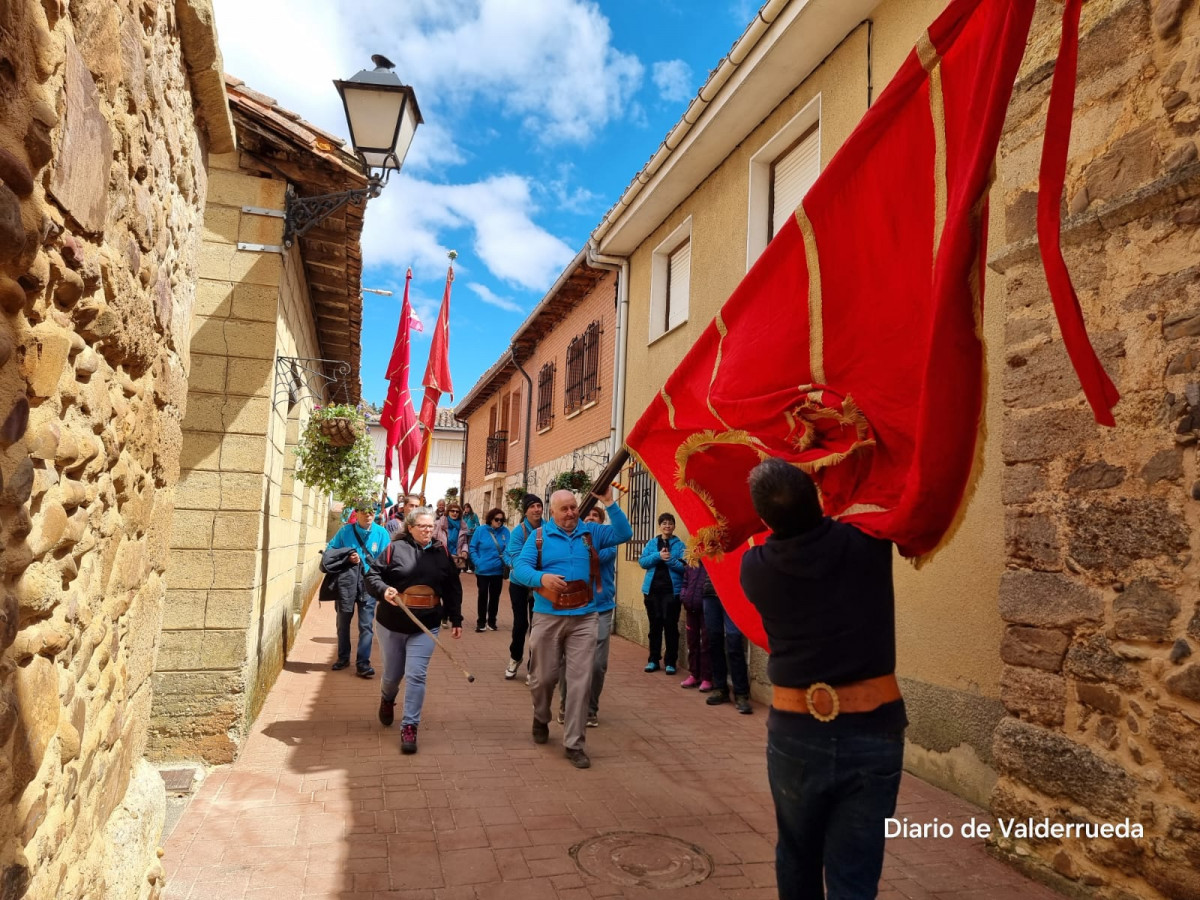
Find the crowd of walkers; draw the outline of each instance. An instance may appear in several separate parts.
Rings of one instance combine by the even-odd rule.
[[[496,631],[500,594],[506,580],[513,624],[503,678],[513,680],[524,664],[533,703],[532,739],[545,744],[552,715],[564,728],[564,753],[577,768],[591,765],[585,750],[587,729],[597,727],[616,609],[615,572],[617,546],[633,537],[631,527],[619,506],[598,503],[581,519],[576,495],[563,489],[550,496],[549,515],[542,497],[527,493],[522,500],[520,521],[509,528],[506,512],[493,507],[480,519],[468,504],[442,500],[433,508],[422,505],[422,497],[410,493],[381,513],[366,503],[355,509],[330,542],[321,562],[330,596],[337,604],[337,656],[333,670],[347,668],[353,660],[358,677],[373,678],[372,639],[377,627],[383,667],[379,720],[386,726],[393,725],[402,681],[401,750],[415,754],[429,663],[443,628],[460,639],[463,625],[463,572],[474,574],[477,591],[475,632]],[[658,520],[660,534],[646,544],[639,559],[646,572],[642,589],[649,626],[649,660],[644,671],[677,674],[680,610],[686,612],[688,674],[680,685],[708,694],[708,705],[729,704],[731,697],[739,712],[752,712],[743,637],[725,613],[703,565],[688,566],[673,516],[665,512]],[[357,615],[358,632],[352,661],[351,630]]]

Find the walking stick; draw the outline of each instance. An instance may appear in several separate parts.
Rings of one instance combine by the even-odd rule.
[[[408,616],[422,631],[433,639],[435,643],[465,675],[469,683],[473,683],[476,677],[458,661],[447,647],[441,643],[437,636],[432,633],[412,612],[402,600],[392,604],[400,607]]]

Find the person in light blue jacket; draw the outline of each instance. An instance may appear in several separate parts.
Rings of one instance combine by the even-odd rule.
[[[647,543],[639,559],[640,565],[647,570],[642,587],[649,624],[649,658],[644,670],[652,673],[659,670],[665,634],[665,673],[675,675],[678,655],[679,623],[681,604],[680,594],[686,569],[684,542],[674,535],[676,522],[673,514],[664,512],[657,518],[661,534]]]
[[[605,681],[609,657],[609,646],[615,612],[615,566],[617,554],[616,546],[598,550],[601,569],[602,588],[595,596],[598,616],[595,654],[593,662],[591,689],[586,727],[598,727],[598,703]],[[567,693],[566,674],[564,665],[561,669],[559,684],[560,707],[557,720],[561,725],[565,720],[565,705]],[[606,522],[605,510],[597,505],[588,512],[583,521],[602,525]]]
[[[509,680],[514,679],[524,655],[532,610],[532,592],[525,586],[510,578],[509,593],[513,616],[513,634],[509,649],[509,658],[504,677]],[[526,493],[521,502],[523,521],[512,529],[505,553],[505,562],[511,567],[515,566],[516,560],[525,542],[542,524],[543,502],[537,495]]]
[[[551,699],[558,678],[559,660],[565,655],[568,686],[564,732],[565,755],[576,768],[588,768],[591,762],[585,751],[587,711],[590,697],[598,624],[598,594],[604,593],[598,552],[627,542],[633,535],[625,514],[615,504],[608,507],[612,525],[580,522],[577,499],[571,491],[557,490],[550,498],[550,519],[522,545],[512,577],[535,590],[533,623],[529,641],[531,664],[530,689],[534,707],[532,738],[538,744],[548,743]],[[611,503],[611,489],[596,499]]]
[[[494,508],[488,512],[483,524],[476,528],[470,539],[469,554],[473,563],[478,586],[478,595],[476,632],[496,631],[499,599],[504,578],[504,550],[511,534],[505,526],[506,516],[502,509]]]

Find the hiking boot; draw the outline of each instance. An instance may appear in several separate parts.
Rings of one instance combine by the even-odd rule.
[[[547,744],[549,737],[549,730],[548,723],[540,723],[535,719],[532,726],[532,737],[534,742],[538,744]]]
[[[590,760],[584,749],[572,749],[568,748],[564,750],[566,757],[574,767],[581,769],[585,769],[590,767]]]
[[[753,709],[748,695],[734,695],[734,704],[738,713],[743,714],[753,714]]]
[[[594,714],[590,714],[587,718],[586,723],[586,727],[593,728],[598,727],[599,723],[598,719],[598,715]]]
[[[723,689],[717,689],[705,700],[706,704],[712,706],[728,703],[730,702],[730,696],[728,691]]]
[[[699,684],[698,691],[701,693],[706,693],[711,692],[714,688],[713,683],[709,680],[702,680]]]
[[[368,666],[369,667],[357,669],[357,674],[359,678],[370,679],[375,675],[375,671],[372,667]]]
[[[395,702],[381,698],[378,714],[379,720],[383,726],[390,727],[394,721],[394,714]]]
[[[404,724],[401,730],[401,749],[403,754],[413,754],[417,752],[417,726],[414,724]]]
[[[521,661],[510,659],[506,667],[504,678],[507,680],[511,680],[515,678]]]
[[[690,675],[680,683],[680,687],[686,689],[695,688],[700,682],[694,675]]]
[[[338,671],[346,668],[350,665],[348,661],[338,661],[331,665],[331,670]]]

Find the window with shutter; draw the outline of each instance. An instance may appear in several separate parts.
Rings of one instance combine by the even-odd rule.
[[[509,432],[510,442],[514,443],[518,441],[520,436],[519,426],[520,422],[520,387],[511,393],[510,398],[510,417]]]
[[[537,430],[541,431],[552,426],[554,416],[553,411],[553,401],[555,365],[552,361],[544,365],[539,372],[538,385]]]
[[[690,259],[691,253],[690,238],[668,255],[668,274],[664,323],[664,331],[669,331],[687,319],[690,284]]]
[[[820,146],[818,129],[815,125],[773,162],[771,168],[771,181],[769,238],[773,238],[800,205],[803,198],[820,173]]]

